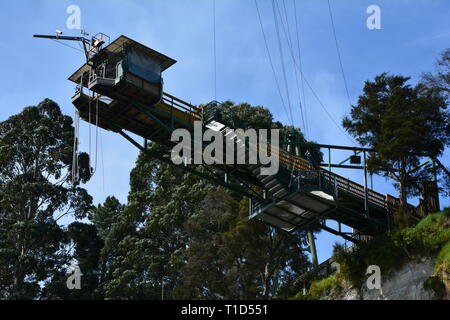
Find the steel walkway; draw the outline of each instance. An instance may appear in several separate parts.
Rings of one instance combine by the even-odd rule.
[[[276,149],[273,145],[260,142],[257,146],[248,146],[252,148],[268,147],[272,152],[278,152],[280,168],[278,174],[271,176],[261,176],[260,171],[261,165],[238,164],[190,165],[179,165],[185,170],[249,197],[250,201],[250,218],[258,219],[283,230],[290,232],[300,229],[321,228],[355,242],[357,237],[328,227],[323,223],[327,219],[332,219],[358,230],[361,234],[372,236],[385,232],[389,227],[391,215],[399,203],[399,199],[370,190],[366,190],[363,186],[327,170],[310,168],[308,161],[281,148]],[[232,128],[206,116],[202,109],[161,91],[159,98],[155,100],[161,87],[145,80],[127,69],[125,52],[131,47],[146,53],[160,62],[163,70],[176,62],[128,38],[122,36],[101,51],[72,75],[69,79],[77,85],[78,91],[72,98],[72,102],[79,112],[82,119],[97,125],[101,128],[119,133],[141,150],[171,165],[170,148],[175,145],[170,139],[173,131],[181,127],[193,133],[195,121],[200,121],[204,129],[211,127],[213,120],[217,128],[224,136],[229,134]],[[145,139],[160,143],[167,148],[158,151],[150,150],[133,139],[127,132],[132,133]],[[92,97],[85,93],[87,89],[94,93]]]

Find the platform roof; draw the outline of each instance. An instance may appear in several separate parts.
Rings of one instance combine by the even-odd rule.
[[[177,62],[173,59],[150,48],[142,44],[123,35],[119,37],[104,48],[88,61],[92,61],[96,57],[100,55],[105,55],[109,57],[120,57],[125,46],[138,48],[143,53],[153,57],[161,62],[161,71],[165,70]],[[70,81],[77,83],[81,75],[89,71],[91,66],[87,63],[86,63],[81,67],[72,75],[69,78]]]

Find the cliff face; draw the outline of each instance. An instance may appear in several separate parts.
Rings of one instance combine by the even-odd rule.
[[[440,297],[432,290],[428,290],[424,288],[424,283],[429,277],[433,275],[435,264],[435,259],[430,258],[426,259],[425,258],[418,262],[410,262],[406,264],[399,270],[383,275],[382,270],[381,283],[381,289],[368,289],[365,283],[360,290],[344,286],[339,292],[334,292],[322,298],[327,300],[331,299],[346,300],[431,300],[442,299],[449,300],[450,298],[448,285],[447,281],[447,292],[446,296]]]

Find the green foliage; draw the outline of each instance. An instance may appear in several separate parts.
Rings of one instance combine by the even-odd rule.
[[[215,115],[215,118],[233,128],[250,129],[280,129],[280,142],[289,140],[295,136],[296,141],[306,144],[306,145],[300,148],[301,156],[305,158],[307,150],[309,150],[316,162],[319,163],[323,161],[323,154],[320,150],[320,148],[314,147],[314,143],[306,140],[303,133],[298,128],[291,126],[286,126],[279,122],[273,122],[273,116],[267,108],[260,106],[252,106],[246,103],[236,104],[228,100],[219,106],[216,102],[212,102],[203,106],[205,117],[208,118]]]
[[[378,265],[384,273],[400,268],[406,262],[416,258],[433,256],[437,254],[435,274],[425,282],[424,287],[435,292],[441,297],[445,292],[445,287],[440,276],[443,270],[448,271],[450,264],[450,230],[447,225],[450,217],[450,208],[446,208],[444,211],[427,216],[413,228],[405,228],[375,239],[369,242],[362,243],[350,250],[346,250],[339,244],[334,245],[333,255],[334,259],[340,266],[339,273],[324,279],[309,279],[310,286],[306,295],[300,289],[291,299],[319,299],[330,294],[337,293],[347,284],[357,288],[361,287],[368,265]]]
[[[440,93],[450,102],[450,48],[448,48],[442,52],[436,63],[435,72],[427,72],[422,75],[422,82],[425,86],[431,90],[434,90]]]
[[[450,102],[450,48],[445,49],[436,62],[436,66],[434,72],[427,72],[422,74],[421,82],[427,90],[440,94],[447,100],[447,106]],[[450,196],[450,176],[448,168],[444,168],[443,165],[440,169],[443,177],[443,187],[441,190],[445,196]]]
[[[450,209],[430,215],[425,218],[413,228],[406,228],[361,244],[351,251],[340,251],[335,255],[335,259],[340,265],[340,276],[356,287],[360,287],[367,266],[372,265],[378,265],[383,272],[388,272],[393,269],[397,269],[402,266],[405,262],[418,257],[436,255],[450,240],[450,229],[445,225]]]
[[[424,289],[432,291],[439,297],[440,297],[444,296],[446,292],[445,285],[439,276],[434,275],[430,277],[424,282]]]
[[[422,219],[420,222],[418,222],[415,228],[419,230],[432,228],[432,227],[444,225],[449,218],[450,220],[450,207],[446,208],[442,211],[437,213],[431,214]]]
[[[281,282],[298,276],[306,259],[300,250],[298,239],[287,234],[278,232],[258,221],[248,221],[247,215],[248,201],[245,197],[239,201],[233,200],[231,196],[222,190],[208,194],[202,204],[201,210],[188,221],[187,230],[192,240],[187,251],[188,262],[183,268],[183,285],[177,288],[176,298],[227,299],[244,299],[267,298],[273,295],[275,274],[281,270]]]
[[[164,298],[195,299],[227,298],[232,299],[251,299],[274,296],[276,288],[275,279],[277,273],[281,284],[297,277],[307,262],[300,250],[304,235],[298,234],[294,237],[276,231],[257,221],[248,221],[248,200],[240,195],[229,192],[191,174],[186,173],[178,167],[167,165],[145,154],[141,154],[130,176],[130,191],[127,205],[105,234],[105,246],[116,249],[111,253],[114,257],[108,265],[108,276],[100,288],[107,299],[160,299],[164,288]],[[238,127],[265,128],[282,125],[272,122],[272,116],[267,109],[243,104],[235,105],[228,101],[223,108],[221,116]],[[166,147],[153,143],[149,146],[153,152]],[[99,232],[105,229],[98,225]]]
[[[70,254],[64,250],[70,242],[70,238],[65,229],[58,224],[58,220],[67,215],[71,214],[77,218],[84,218],[90,209],[92,199],[83,188],[70,184],[68,177],[71,167],[73,147],[73,128],[71,118],[62,114],[58,105],[47,98],[36,106],[27,107],[20,113],[0,122],[0,299],[21,299],[44,298],[48,295],[54,281],[60,277],[65,267],[70,261]],[[81,177],[85,181],[90,177],[86,175]]]
[[[337,275],[333,275],[326,278],[315,281],[313,281],[307,293],[305,294],[302,292],[297,293],[292,299],[295,300],[318,300],[328,295],[341,292],[343,288],[342,279]]]
[[[420,189],[420,183],[430,179],[431,171],[425,167],[417,168],[423,157],[435,158],[442,154],[445,146],[449,144],[450,131],[449,116],[445,99],[440,92],[429,90],[422,84],[413,87],[407,84],[410,78],[399,76],[390,76],[384,73],[376,77],[373,81],[366,81],[363,94],[359,97],[358,104],[352,107],[351,116],[344,118],[342,124],[349,133],[356,137],[357,141],[363,145],[376,149],[377,153],[372,153],[368,160],[368,166],[370,171],[393,179],[400,192],[400,197],[405,217],[407,212],[407,198],[411,195],[417,195]]]
[[[443,247],[438,256],[436,262],[438,272],[439,271],[444,271],[448,273],[450,273],[450,243],[446,243],[448,244],[444,247]]]

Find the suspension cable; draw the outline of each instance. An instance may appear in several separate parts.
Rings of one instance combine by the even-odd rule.
[[[262,20],[257,0],[254,0],[255,5],[257,12],[260,25],[265,45],[266,50],[269,60],[272,71],[277,88],[284,110],[285,111],[288,118],[289,118],[289,114],[284,100],[279,82],[277,77],[272,58],[269,48],[267,39],[262,22]]]
[[[348,87],[346,78],[343,66],[340,50],[338,43],[335,27],[332,11],[330,1],[331,0],[327,0],[330,18],[336,47],[338,58],[343,79],[346,92],[350,108],[352,105]]]
[[[217,59],[216,40],[216,2],[217,1],[213,0],[213,40],[214,68],[214,100],[217,100]]]
[[[285,65],[284,61],[284,57],[281,40],[279,28],[278,21],[277,13],[274,0],[272,0],[272,6],[275,23],[277,37],[281,63],[282,67],[283,76],[285,84],[286,93],[287,95],[287,99],[291,121],[292,126],[294,126],[291,103],[290,98],[289,88],[287,78]]]
[[[296,5],[296,0],[292,0],[293,2],[294,9],[295,23],[296,36],[297,44],[298,58],[300,70],[302,70],[302,63],[300,45],[299,28],[298,17],[298,13]],[[303,110],[302,117],[303,115],[305,116],[301,118],[304,122],[305,133],[308,138],[309,136],[309,131],[307,117],[307,110],[305,93],[304,86],[304,81],[302,73],[300,72],[301,81],[301,85],[303,101]]]
[[[306,138],[306,127],[304,113],[302,104],[301,99],[300,91],[300,87],[298,75],[298,72],[296,68],[294,68],[294,72],[296,81],[296,86],[297,90],[299,107],[301,116],[301,121],[303,125],[303,131]],[[291,31],[290,29],[289,20],[287,12],[285,0],[283,0],[283,6],[287,29],[287,34],[289,34],[289,36],[287,39],[289,46],[293,47],[292,46]],[[285,28],[283,22],[281,27]],[[279,12],[280,16],[282,16],[281,12]],[[280,11],[278,6],[277,4],[278,10],[279,11]],[[298,38],[298,33],[297,35],[297,40]],[[295,4],[295,0],[294,0],[294,4]]]
[[[354,144],[357,144],[354,139],[349,136],[337,123],[334,118],[328,111],[325,106],[316,93],[307,79],[305,75],[299,66],[296,60],[294,55],[292,46],[289,46],[289,41],[288,44],[288,50],[291,55],[294,62],[295,66],[299,71],[302,74],[304,81],[317,101],[321,107],[325,112],[330,119],[336,126],[345,137]],[[287,38],[287,36],[285,33],[285,37]]]

